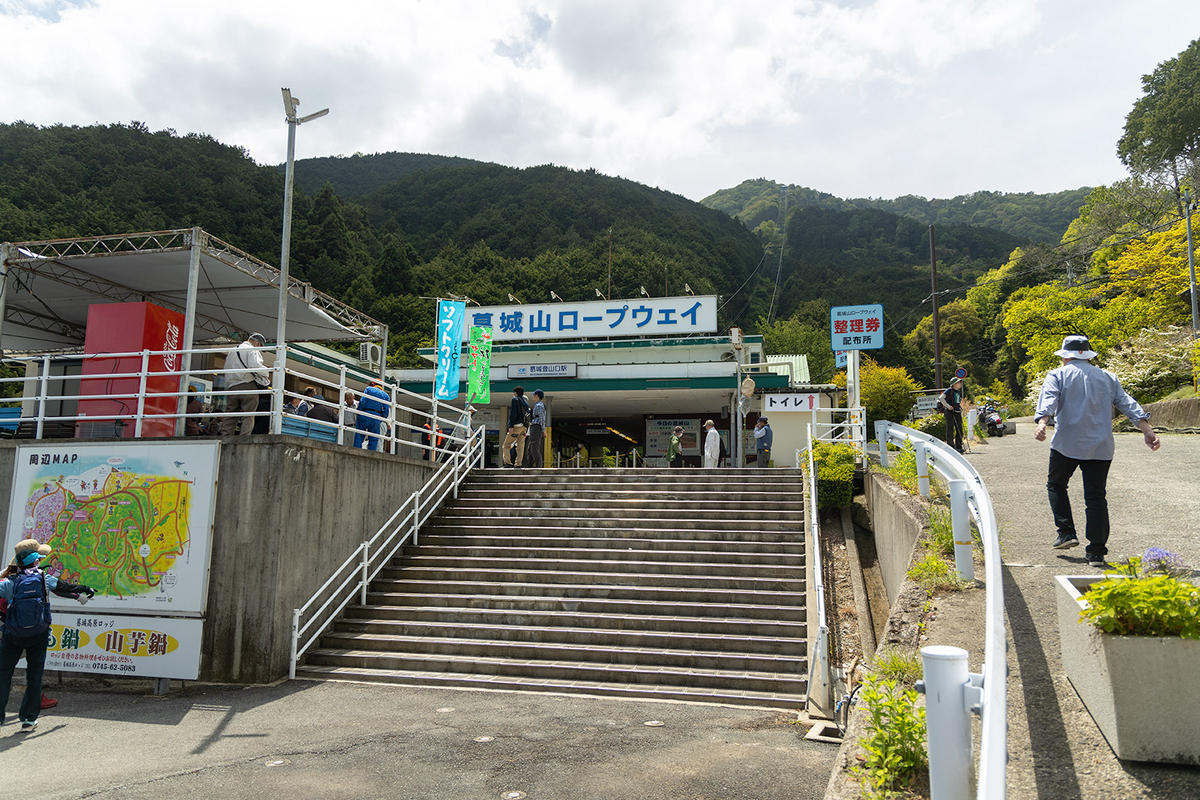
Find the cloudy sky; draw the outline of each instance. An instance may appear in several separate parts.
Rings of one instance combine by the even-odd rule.
[[[302,99],[301,115],[329,106],[331,115],[299,128],[297,158],[399,150],[454,155],[517,166],[551,163],[618,175],[697,199],[750,178],[765,177],[846,196],[951,196],[978,190],[1047,192],[1109,182],[1124,176],[1114,146],[1145,74],[1200,35],[1200,4],[1191,0],[613,0],[343,0],[339,2],[245,0],[0,0],[0,31],[5,43],[4,76],[0,83],[0,121],[79,125],[139,120],[153,129],[203,133],[245,148],[258,163],[281,163],[287,148],[280,86]]]

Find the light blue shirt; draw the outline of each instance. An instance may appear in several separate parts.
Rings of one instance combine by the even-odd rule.
[[[1081,460],[1111,460],[1116,449],[1112,430],[1113,408],[1117,409],[1135,424],[1151,416],[1125,392],[1116,376],[1084,360],[1072,359],[1066,364],[1050,372],[1043,384],[1034,419],[1053,418],[1055,430],[1051,443],[1051,448],[1070,458]]]

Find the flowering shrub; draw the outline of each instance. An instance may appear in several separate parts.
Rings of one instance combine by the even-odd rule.
[[[1163,572],[1167,570],[1186,569],[1177,555],[1153,547],[1147,554],[1150,558],[1149,562],[1143,557],[1131,557],[1127,564],[1108,574],[1112,576],[1090,586],[1086,594],[1087,605],[1081,612],[1081,619],[1088,619],[1099,629],[1109,634],[1200,639],[1200,587]]]

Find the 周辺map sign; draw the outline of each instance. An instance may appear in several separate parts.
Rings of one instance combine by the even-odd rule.
[[[460,301],[438,300],[437,338],[437,369],[434,384],[435,399],[450,400],[457,398],[459,390],[459,377],[461,346],[464,337],[468,332],[464,329],[465,303]]]
[[[566,303],[531,304],[472,308],[468,321],[471,326],[493,327],[493,340],[497,342],[556,339],[644,336],[681,336],[699,333],[715,333],[717,329],[717,296],[689,296],[645,299],[635,300],[601,300]]]
[[[468,389],[467,402],[486,404],[490,402],[490,378],[492,339],[492,329],[472,326],[469,333],[468,368]]]
[[[219,441],[195,442],[139,440],[126,442],[89,442],[20,445],[16,453],[5,548],[10,554],[18,541],[28,538],[50,545],[52,553],[41,562],[51,575],[92,588],[96,592],[88,611],[201,616],[205,607],[219,450]],[[75,602],[50,595],[55,612],[78,607]]]
[[[881,349],[884,345],[883,318],[883,307],[879,304],[868,305],[835,307],[831,309],[831,346],[834,351],[847,350]]]

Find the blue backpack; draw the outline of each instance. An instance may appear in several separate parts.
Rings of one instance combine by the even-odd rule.
[[[39,570],[32,573],[22,573],[14,577],[14,591],[6,613],[4,632],[8,637],[33,637],[44,633],[49,629],[51,622],[51,615],[44,573]]]

